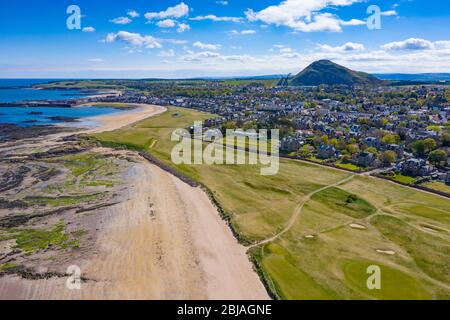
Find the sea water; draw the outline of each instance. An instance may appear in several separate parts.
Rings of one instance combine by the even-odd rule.
[[[51,117],[77,118],[77,119],[91,117],[120,112],[120,110],[109,107],[97,107],[93,106],[91,107],[88,106],[84,107],[67,108],[53,107],[0,107],[0,123],[15,124],[20,126],[43,125],[49,125],[64,122],[64,120],[52,120]],[[83,126],[89,123],[83,122]]]
[[[77,90],[38,90],[30,87],[35,84],[48,83],[52,79],[0,79],[0,123],[9,124],[15,124],[20,126],[43,125],[49,125],[64,122],[64,120],[52,120],[51,117],[77,118],[76,119],[91,117],[120,112],[118,109],[107,107],[79,107],[73,108],[51,107],[2,107],[2,103],[11,102],[17,102],[35,100],[62,100],[81,97],[84,93]],[[94,124],[94,122],[83,122],[84,125]]]
[[[14,102],[38,100],[63,100],[77,98],[89,95],[89,93],[76,90],[59,90],[55,89],[47,90],[43,90],[31,87],[32,85],[46,83],[53,81],[49,79],[0,79],[0,102]]]

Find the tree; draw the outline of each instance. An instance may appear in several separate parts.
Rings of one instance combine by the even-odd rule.
[[[337,145],[338,150],[343,151],[341,150],[345,150],[347,145],[345,139],[341,137],[338,141],[338,147]]]
[[[435,140],[431,138],[428,138],[424,140],[424,142],[426,150],[427,153],[432,151],[436,149],[437,145]]]
[[[438,165],[443,162],[446,161],[447,157],[447,155],[445,151],[443,150],[437,150],[430,152],[428,159],[432,164],[437,165]]]
[[[318,105],[316,103],[312,101],[309,101],[305,103],[305,108],[311,109],[309,108],[314,108]]]
[[[435,150],[437,145],[435,140],[431,138],[426,138],[428,139],[414,141],[411,146],[414,152],[420,157],[425,157],[425,155],[434,150]]]
[[[382,138],[382,142],[384,145],[393,144],[398,144],[400,141],[400,137],[396,134],[387,134]]]
[[[338,139],[334,138],[332,138],[330,142],[330,143],[333,147],[338,148],[339,144],[339,143]]]
[[[414,141],[411,146],[414,152],[420,157],[424,157],[426,153],[426,148],[425,144],[423,140],[416,140],[418,141]]]
[[[441,143],[443,147],[450,147],[450,133],[446,133],[448,132],[444,133],[443,134],[441,139]]]
[[[427,127],[427,129],[435,132],[440,133],[442,130],[440,126],[435,125],[431,125]]]
[[[388,150],[388,151],[383,152],[380,156],[380,160],[385,167],[389,166],[397,160],[397,154],[393,151]]]
[[[350,196],[349,194],[346,200],[346,203],[349,204],[356,202],[358,199],[358,197],[356,195],[352,194]]]
[[[377,154],[378,152],[378,150],[374,147],[367,147],[369,148],[365,149],[365,151],[370,153]]]
[[[380,125],[381,127],[385,127],[389,122],[389,120],[385,118],[382,118],[380,121]]]
[[[314,147],[308,144],[304,144],[299,150],[299,156],[303,158],[307,158],[311,157],[313,152],[314,152]]]
[[[359,152],[359,150],[360,150],[358,145],[356,144],[348,144],[347,147],[348,152],[351,154],[355,154]]]

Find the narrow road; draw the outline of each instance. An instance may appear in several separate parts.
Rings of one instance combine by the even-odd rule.
[[[249,249],[263,245],[272,242],[276,240],[289,231],[295,224],[305,205],[314,195],[330,188],[336,187],[349,181],[355,177],[353,173],[352,175],[342,180],[330,185],[321,188],[314,191],[307,195],[305,199],[295,209],[293,214],[286,225],[283,230],[271,237],[256,243],[247,247]]]

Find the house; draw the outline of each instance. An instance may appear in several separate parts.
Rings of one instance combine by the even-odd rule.
[[[355,136],[359,136],[360,134],[360,125],[355,125],[355,124],[351,126],[350,131],[350,135]]]
[[[368,152],[361,152],[357,157],[357,159],[356,160],[358,165],[364,167],[369,167],[375,162],[376,158],[375,154]]]
[[[284,137],[281,141],[280,149],[287,152],[291,152],[298,151],[301,146],[301,141],[298,139],[294,137]]]
[[[430,166],[428,166],[425,160],[421,159],[412,158],[405,161],[401,164],[401,168],[402,174],[410,176],[425,176],[430,174],[432,170]]]
[[[404,150],[403,146],[402,146],[395,144],[390,144],[386,146],[386,150],[393,151],[397,154],[398,159],[399,159],[403,158],[404,154]]]
[[[318,154],[318,158],[323,159],[337,158],[339,156],[339,152],[332,146],[326,145],[322,145],[319,147]]]
[[[365,137],[364,144],[365,144],[369,147],[373,147],[377,149],[380,147],[380,142],[378,138],[374,137],[367,137],[366,139]]]

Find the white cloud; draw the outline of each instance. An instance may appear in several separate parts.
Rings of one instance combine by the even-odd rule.
[[[347,42],[341,46],[337,46],[335,47],[324,44],[325,45],[319,44],[319,46],[323,51],[330,52],[344,52],[357,51],[361,51],[365,50],[365,46],[363,44],[357,43]]]
[[[226,17],[228,16],[219,17],[215,15],[210,14],[210,15],[201,16],[197,16],[193,18],[191,18],[189,19],[195,21],[210,20],[216,22],[236,22],[234,23],[242,22],[243,20],[243,18],[239,17]]]
[[[116,34],[114,33],[108,33],[105,39],[101,41],[108,43],[111,43],[115,41],[116,39]]]
[[[187,40],[173,39],[161,39],[161,41],[167,42],[172,44],[179,45],[184,45],[188,43],[188,41]]]
[[[206,51],[198,52],[194,52],[189,50],[186,55],[182,56],[179,61],[190,62],[199,62],[206,65],[212,63],[222,63],[227,61],[230,62],[235,62],[240,63],[247,62],[255,60],[255,58],[249,55],[222,55],[216,52]]]
[[[133,18],[136,18],[140,16],[140,14],[135,10],[129,10],[127,13],[127,15]]]
[[[346,21],[340,20],[340,24],[343,26],[353,26],[366,25],[367,23],[367,22],[362,20],[356,19],[352,19],[348,21]]]
[[[435,49],[429,50],[405,50],[401,51],[381,50],[368,50],[363,43],[357,43],[349,42],[338,46],[320,45],[313,51],[299,53],[295,49],[280,43],[273,45],[271,53],[256,55],[241,54],[235,55],[225,55],[209,50],[201,52],[188,51],[177,60],[179,64],[178,68],[183,68],[190,71],[195,70],[197,75],[202,72],[211,75],[216,75],[220,74],[233,75],[241,74],[246,75],[281,73],[296,73],[309,64],[320,59],[330,59],[335,62],[355,70],[373,73],[389,73],[398,72],[402,73],[427,72],[450,72],[450,66],[450,40],[432,42]]]
[[[382,46],[383,49],[388,50],[425,50],[431,49],[435,48],[433,42],[424,39],[416,38],[411,38],[406,40],[402,41],[388,43]]]
[[[176,26],[176,22],[174,20],[170,19],[166,19],[157,22],[156,25],[161,28],[172,28]]]
[[[330,13],[320,12],[325,8],[341,6],[348,6],[364,0],[284,0],[278,5],[272,5],[260,11],[256,12],[251,9],[246,10],[246,16],[249,21],[260,21],[266,24],[273,24],[279,26],[286,26],[298,31],[304,32],[323,31],[327,31],[338,32],[342,31],[342,26],[348,26],[363,25],[362,21],[357,19],[353,19],[349,21],[343,21],[337,16]]]
[[[126,17],[118,17],[116,18],[112,19],[109,21],[115,24],[124,25],[131,23],[133,21],[130,18]]]
[[[180,45],[184,45],[188,43],[188,41],[187,40],[171,39],[159,39],[165,42],[167,42],[173,44]]]
[[[188,62],[200,61],[205,59],[216,58],[220,57],[220,55],[219,53],[207,51],[201,52],[196,53],[191,51],[188,51],[187,54],[182,57],[181,56],[181,60]]]
[[[149,35],[145,36],[138,33],[133,33],[125,31],[120,31],[117,33],[109,33],[104,41],[107,43],[111,43],[115,42],[119,40],[124,42],[133,47],[144,47],[152,49],[155,48],[161,48],[162,46],[159,41],[155,38]]]
[[[217,4],[223,5],[224,6],[228,5],[228,1],[224,0],[217,0],[216,3]]]
[[[190,26],[189,25],[184,23],[180,23],[178,26],[177,31],[178,33],[182,33],[186,31],[190,30]]]
[[[93,27],[84,27],[82,30],[82,32],[89,33],[95,32],[97,30]]]
[[[273,46],[274,48],[278,49],[278,53],[275,55],[279,58],[284,59],[292,59],[301,57],[301,55],[293,49],[284,45],[280,45],[278,44]],[[268,51],[270,52],[275,52],[275,50],[273,48]]]
[[[175,51],[172,49],[171,49],[164,51],[160,51],[160,54],[159,52],[158,56],[163,57],[174,57],[175,55]]]
[[[435,48],[439,50],[442,49],[450,49],[450,41],[438,41],[434,42],[434,44]]]
[[[175,30],[179,33],[183,33],[186,31],[190,30],[190,26],[188,24],[184,23],[179,23],[179,22],[172,19],[165,19],[157,22],[156,24],[158,27],[167,29],[169,28],[173,28],[177,27],[177,30]],[[150,23],[152,22],[148,22],[146,23]]]
[[[149,12],[145,14],[145,18],[149,20],[158,19],[177,18],[181,18],[187,16],[189,13],[189,6],[187,5],[183,2],[182,2],[174,7],[170,7],[165,10],[166,11],[156,12]]]
[[[387,10],[389,11],[385,11],[381,12],[381,15],[384,16],[394,16],[398,15],[397,11],[395,10]]]
[[[195,47],[204,50],[208,50],[215,51],[220,49],[221,45],[217,44],[208,44],[200,42],[201,41],[197,41],[192,45]]]
[[[212,51],[205,53],[184,50],[180,57],[175,59],[168,58],[170,63],[166,65],[158,59],[151,60],[145,65],[136,63],[132,60],[121,65],[104,66],[101,62],[96,65],[86,62],[86,68],[81,70],[78,66],[68,67],[66,62],[56,65],[50,69],[40,65],[33,68],[25,68],[19,65],[11,65],[9,70],[0,67],[0,74],[4,77],[23,77],[32,75],[37,78],[49,77],[70,78],[75,73],[86,78],[122,78],[169,77],[180,78],[210,76],[245,76],[271,74],[297,73],[312,62],[322,59],[330,59],[335,62],[352,69],[372,73],[416,73],[439,72],[450,72],[450,38],[433,42],[434,48],[429,50],[374,50],[335,52],[322,51],[318,46],[315,50],[302,52],[302,54],[295,52],[279,52],[278,48],[287,48],[279,42],[272,53],[225,55]],[[122,48],[130,52],[138,52],[145,46],[139,47],[128,45],[128,48]],[[117,38],[115,34],[111,34],[109,38],[114,42]],[[169,39],[155,39],[162,43],[171,41]],[[366,47],[370,42],[368,38]]]
[[[254,30],[249,29],[247,30],[241,30],[243,31],[234,30],[230,31],[231,34],[236,35],[251,35],[256,33],[256,31]]]
[[[285,52],[280,55],[281,58],[288,59],[292,59],[299,58],[302,56],[299,53],[295,52]]]

